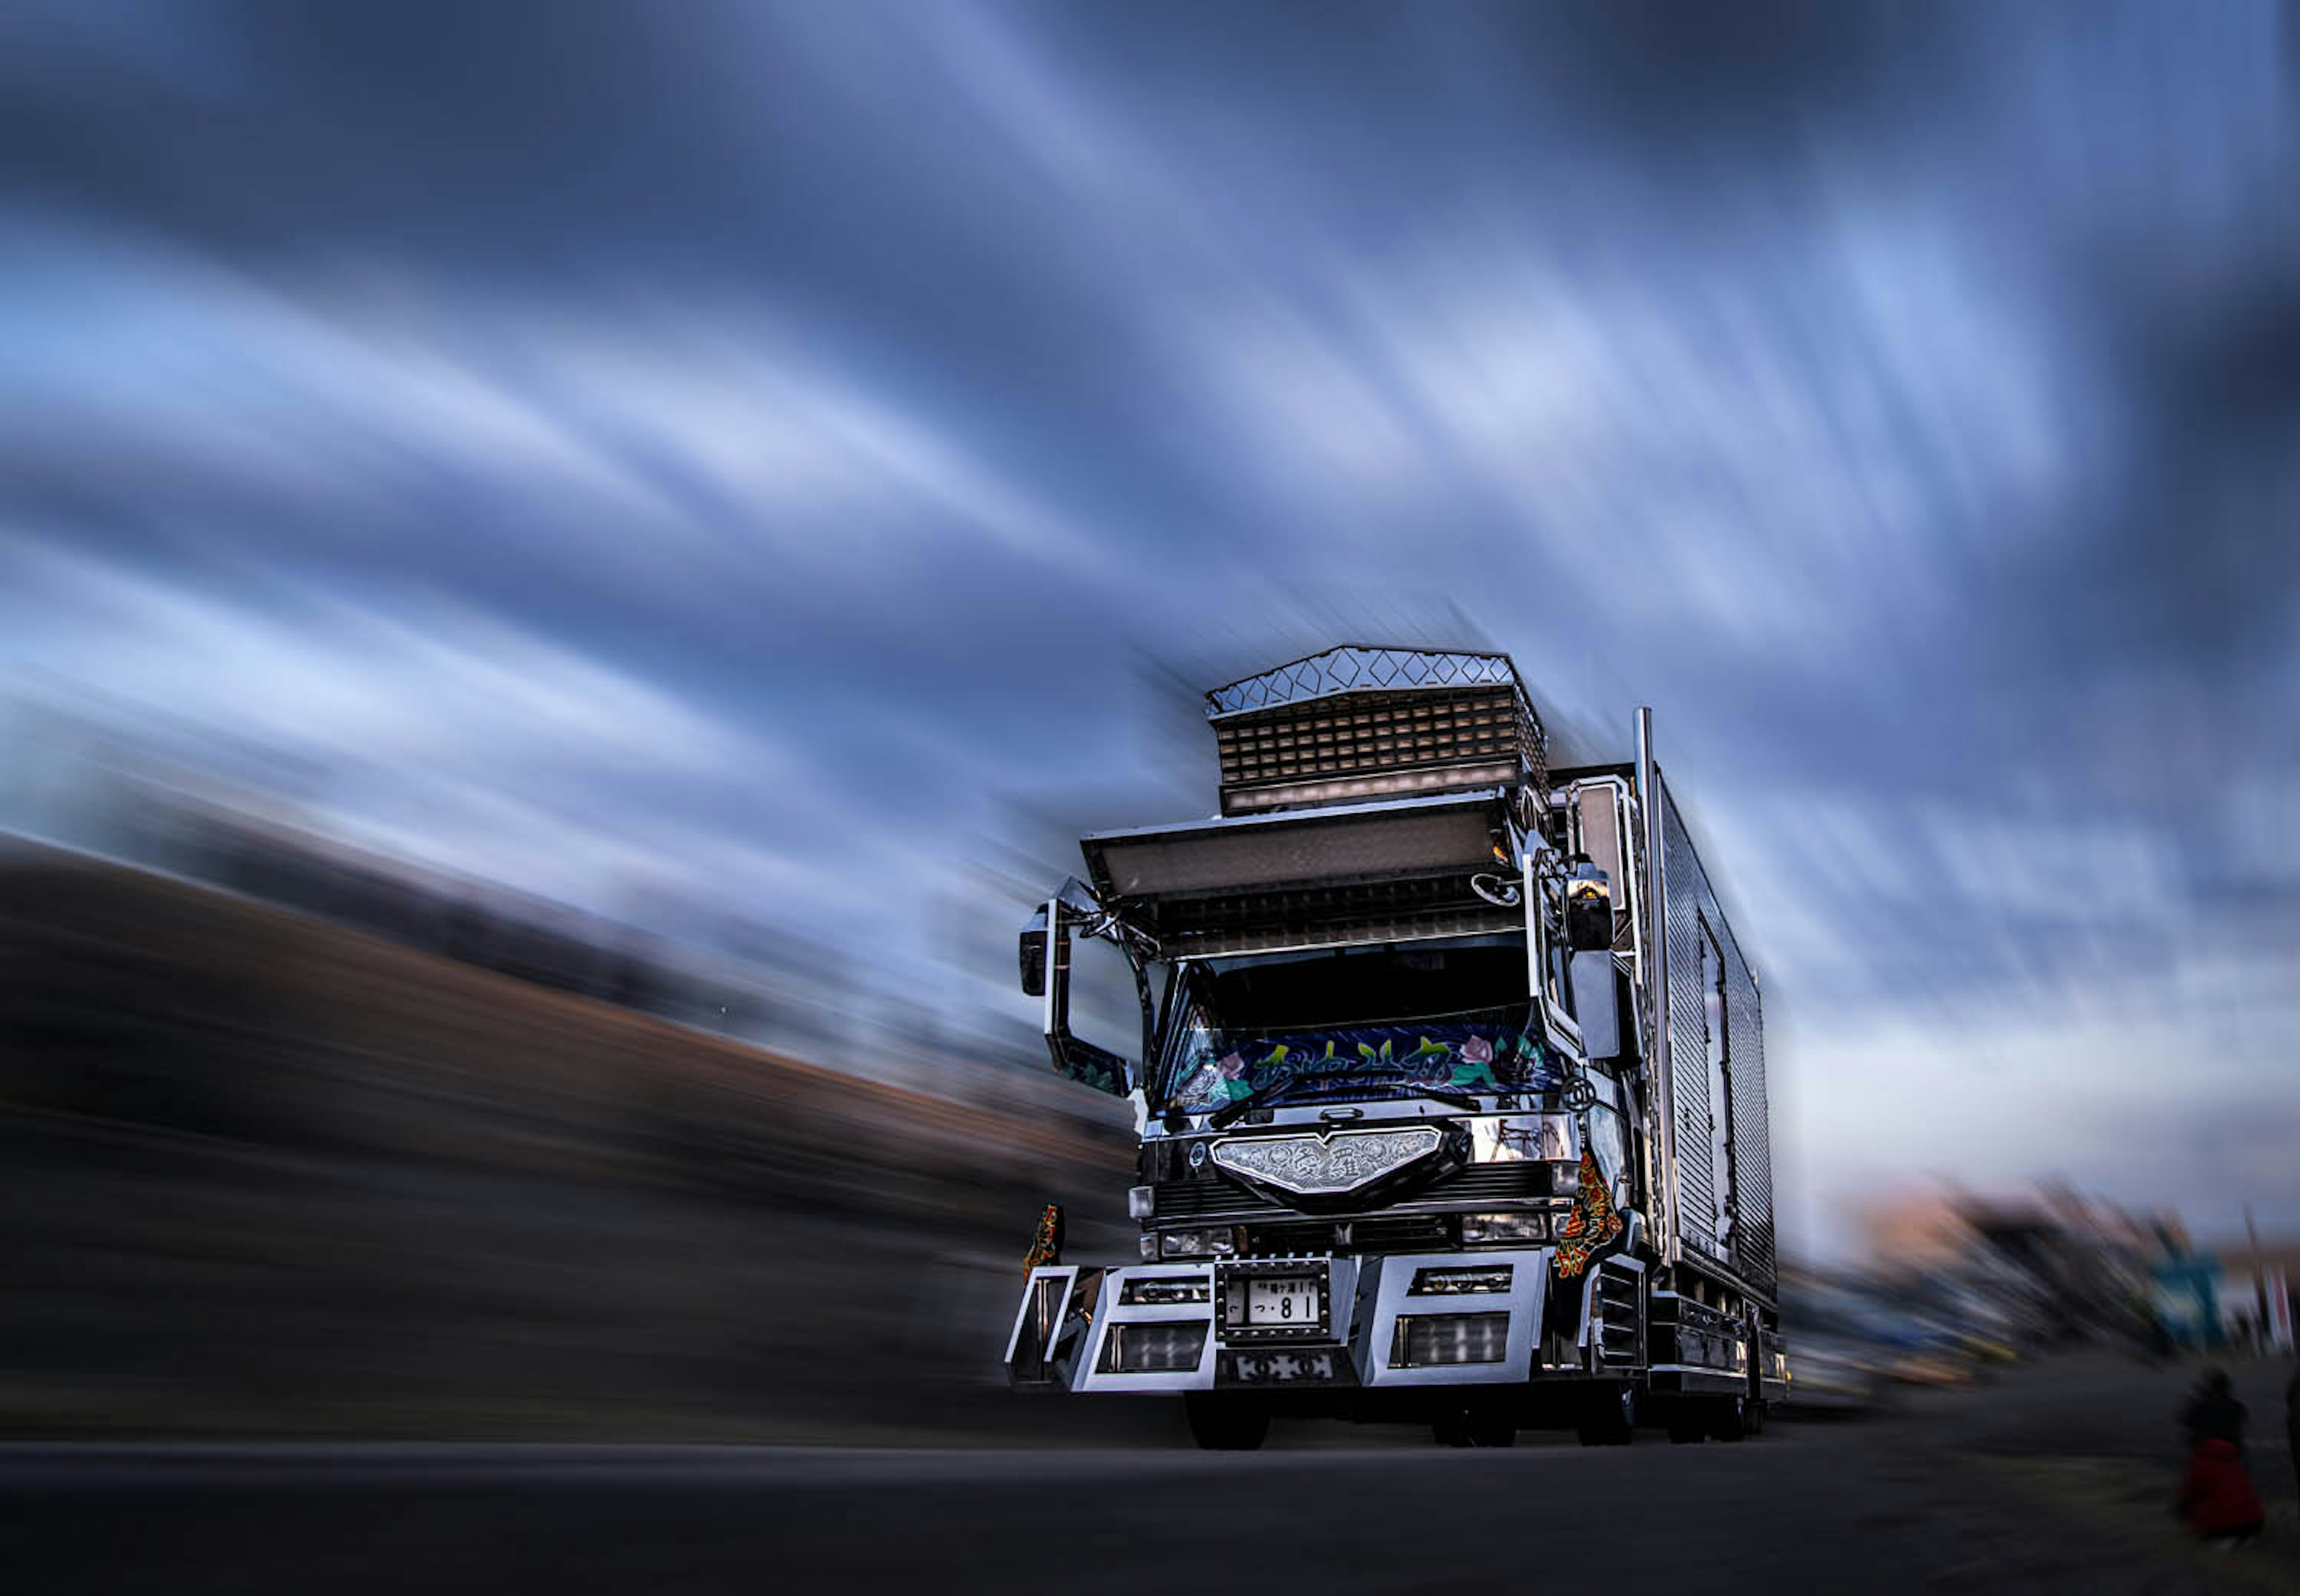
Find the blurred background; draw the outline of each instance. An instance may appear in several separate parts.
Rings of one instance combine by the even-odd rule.
[[[1214,773],[1201,689],[1343,640],[1506,648],[1568,758],[1623,759],[1644,702],[1766,986],[1791,1340],[1810,1401],[1862,1409],[2077,1339],[2150,1350],[2256,1343],[2300,1255],[2300,23],[2290,5],[1258,6],[134,4],[83,0],[0,11],[0,1429],[13,1434],[392,1434],[903,1439],[1004,1424],[995,1359],[1038,1203],[1065,1201],[1079,1251],[1126,1249],[1127,1111],[1054,1080],[1012,974],[1013,931],[1092,829],[1210,812]]]

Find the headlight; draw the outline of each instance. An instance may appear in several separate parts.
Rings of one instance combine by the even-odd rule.
[[[1160,1235],[1161,1256],[1164,1258],[1191,1258],[1230,1255],[1236,1251],[1236,1233],[1230,1228],[1170,1231]]]
[[[1462,1220],[1462,1239],[1464,1244],[1486,1244],[1544,1241],[1549,1234],[1549,1217],[1541,1213],[1488,1213],[1465,1215]]]
[[[1154,1211],[1155,1187],[1145,1185],[1129,1187],[1128,1196],[1128,1211],[1130,1218],[1145,1219],[1152,1217]]]

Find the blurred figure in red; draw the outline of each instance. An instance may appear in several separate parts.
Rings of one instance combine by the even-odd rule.
[[[2226,1372],[2208,1369],[2183,1416],[2191,1450],[2175,1508],[2198,1538],[2230,1546],[2241,1544],[2258,1534],[2264,1524],[2264,1512],[2242,1461],[2242,1433],[2246,1414],[2243,1404],[2233,1397]]]
[[[2227,1441],[2214,1438],[2200,1442],[2190,1456],[2176,1505],[2190,1528],[2201,1539],[2233,1545],[2242,1544],[2262,1531],[2265,1513],[2246,1474],[2238,1450]]]

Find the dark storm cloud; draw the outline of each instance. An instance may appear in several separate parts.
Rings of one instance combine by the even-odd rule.
[[[859,947],[884,983],[967,1017],[1000,1003],[1012,910],[983,882],[1063,869],[1062,835],[1209,805],[1196,687],[1346,634],[1509,648],[1579,757],[1620,757],[1635,703],[1659,705],[1666,746],[1783,1009],[1782,1083],[1807,1095],[1828,1179],[1942,1161],[1878,1151],[1957,1114],[1929,1077],[2004,1093],[2051,1160],[2051,1095],[2086,1069],[2148,1112],[2172,1111],[2163,1059],[2228,1015],[2196,1126],[2270,1089],[2300,905],[2300,751],[2273,733],[2300,687],[2293,415],[2296,130],[2288,11],[1760,5],[1541,7],[275,6],[14,8],[0,26],[0,633],[12,657],[320,761],[338,824],[592,903],[724,900]]]

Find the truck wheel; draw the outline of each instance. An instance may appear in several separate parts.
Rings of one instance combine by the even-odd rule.
[[[1266,1438],[1270,1425],[1270,1410],[1265,1401],[1226,1392],[1190,1392],[1184,1393],[1184,1409],[1191,1434],[1200,1450],[1249,1451],[1260,1449]]]
[[[1708,1417],[1707,1431],[1710,1435],[1721,1442],[1739,1442],[1752,1432],[1748,1409],[1750,1405],[1746,1398],[1737,1396],[1717,1400],[1712,1406]]]
[[[1628,1445],[1633,1442],[1637,1413],[1635,1389],[1624,1384],[1613,1391],[1600,1390],[1593,1393],[1576,1427],[1581,1444],[1586,1446]]]

